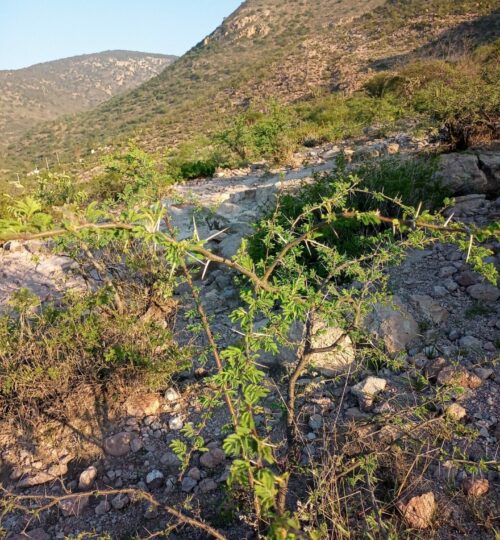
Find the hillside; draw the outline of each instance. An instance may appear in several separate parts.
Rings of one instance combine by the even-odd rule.
[[[208,37],[153,79],[88,111],[37,126],[9,146],[12,181],[0,174],[0,536],[6,540],[95,539],[254,540],[500,540],[500,408],[500,19],[496,0],[248,0]]]
[[[116,95],[133,89],[161,72],[165,66],[175,60],[174,56],[115,50],[66,58],[38,64],[22,69],[0,71],[0,129],[3,135],[1,145],[20,135],[40,121],[52,120],[61,116],[89,110]]]
[[[11,171],[23,164],[31,166],[45,157],[54,162],[56,152],[70,160],[87,155],[91,147],[115,143],[137,134],[140,144],[151,150],[163,148],[200,131],[208,131],[229,113],[246,108],[251,104],[274,97],[290,102],[330,90],[351,91],[360,87],[364,80],[378,70],[403,63],[415,57],[434,55],[447,57],[491,39],[499,34],[500,20],[495,1],[395,0],[313,0],[298,2],[247,0],[210,35],[157,77],[128,93],[107,101],[92,111],[38,127],[9,147],[8,155]]]

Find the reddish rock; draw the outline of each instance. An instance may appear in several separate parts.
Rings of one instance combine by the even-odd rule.
[[[128,415],[133,416],[142,417],[156,415],[160,408],[160,401],[157,395],[153,394],[136,394],[128,398],[125,403],[125,408]]]
[[[450,366],[450,364],[445,358],[441,357],[436,357],[438,358],[428,360],[425,365],[425,372],[426,376],[430,379],[436,379],[441,371],[446,367]]]
[[[436,509],[436,504],[433,492],[427,492],[425,494],[411,498],[407,503],[399,503],[398,507],[409,526],[413,528],[422,529],[426,529],[431,525],[432,519]]]
[[[480,497],[486,494],[489,490],[489,481],[486,479],[469,479],[464,481],[463,487],[466,494],[471,497]]]
[[[451,385],[457,385],[466,388],[475,389],[481,386],[482,380],[476,375],[463,368],[452,366],[448,366],[441,370],[437,378],[437,382],[442,385],[450,386]]]

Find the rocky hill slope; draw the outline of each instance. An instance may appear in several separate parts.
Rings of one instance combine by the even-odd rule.
[[[42,158],[55,159],[55,151],[70,158],[88,153],[91,144],[110,144],[137,134],[140,143],[150,149],[162,148],[196,132],[208,130],[229,113],[247,108],[250,104],[274,97],[290,102],[329,90],[351,91],[360,87],[365,79],[378,70],[404,63],[416,57],[434,55],[445,57],[461,53],[464,49],[490,40],[499,33],[500,19],[494,0],[444,0],[365,0],[312,0],[294,3],[266,0],[247,0],[210,35],[157,77],[129,93],[106,102],[91,112],[45,125],[17,141],[8,151],[11,170],[22,163],[31,165]]]
[[[78,56],[38,64],[22,69],[0,71],[0,129],[3,135],[1,144],[6,144],[17,136],[21,135],[40,121],[52,120],[66,114],[71,114],[91,109],[112,97],[132,89],[150,79],[159,73],[176,58],[175,56],[116,50]]]

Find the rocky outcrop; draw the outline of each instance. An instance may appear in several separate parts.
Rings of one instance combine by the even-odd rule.
[[[440,180],[442,186],[450,190],[453,195],[462,195],[481,194],[498,195],[500,192],[500,158],[498,152],[490,151],[483,151],[476,153],[471,152],[444,154],[440,156],[439,167],[435,177]]]

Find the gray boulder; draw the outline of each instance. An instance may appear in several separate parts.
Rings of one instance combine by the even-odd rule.
[[[378,339],[383,339],[386,350],[389,354],[394,354],[405,350],[408,345],[417,337],[419,329],[417,323],[413,317],[405,307],[399,297],[395,296],[388,299],[387,303],[379,303],[375,304],[371,313],[365,320],[365,325],[372,334]]]
[[[440,156],[439,166],[435,178],[440,181],[442,186],[448,189],[455,195],[462,195],[484,193],[489,192],[489,182],[485,173],[480,169],[478,158],[474,153],[453,153],[451,154],[444,154]]]

